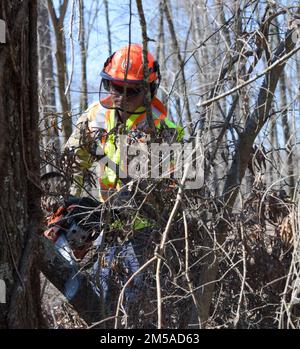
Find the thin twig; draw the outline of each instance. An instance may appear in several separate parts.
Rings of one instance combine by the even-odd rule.
[[[201,330],[200,306],[194,292],[193,285],[192,281],[190,277],[189,266],[189,246],[188,231],[188,227],[185,210],[183,213],[184,228],[185,234],[185,274],[187,281],[190,293],[197,311],[198,325]]]
[[[268,67],[260,73],[255,75],[254,77],[243,83],[242,83],[228,91],[224,93],[213,98],[207,100],[201,103],[197,103],[197,107],[204,107],[208,106],[214,102],[215,102],[229,95],[250,84],[256,80],[263,76],[272,70],[277,66],[281,64],[291,57],[292,56],[298,51],[300,50],[300,46],[299,46],[290,51],[290,52],[274,62],[273,64]]]

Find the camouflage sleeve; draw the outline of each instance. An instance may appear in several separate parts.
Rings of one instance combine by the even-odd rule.
[[[89,133],[88,124],[88,114],[84,113],[78,120],[76,124],[76,127],[72,134],[68,140],[65,146],[65,150],[73,152],[75,159],[75,166],[73,174],[73,183],[71,189],[71,194],[78,197],[81,195],[84,184],[84,174],[85,170],[90,168],[94,161],[93,157],[90,152],[91,144],[92,140]]]

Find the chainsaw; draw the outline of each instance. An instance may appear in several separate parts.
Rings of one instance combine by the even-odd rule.
[[[88,197],[78,198],[70,196],[67,199],[63,200],[61,204],[55,212],[46,217],[47,230],[44,232],[44,236],[55,244],[56,244],[59,238],[66,240],[76,259],[82,259],[91,245],[99,236],[102,227],[101,218],[101,203]]]

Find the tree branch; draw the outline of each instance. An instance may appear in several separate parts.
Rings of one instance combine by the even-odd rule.
[[[64,0],[64,1],[60,8],[60,14],[59,23],[58,23],[61,28],[63,26],[63,24],[65,17],[68,5],[69,0]]]
[[[142,33],[143,45],[143,61],[144,83],[144,87],[146,95],[146,107],[147,121],[150,128],[153,134],[155,135],[156,131],[152,115],[151,102],[151,95],[150,90],[149,79],[148,56],[148,51],[147,46],[148,42],[147,31],[147,27],[143,9],[142,2],[141,0],[136,0],[137,7],[139,16]]]
[[[293,50],[276,61],[268,67],[262,72],[256,75],[252,78],[237,86],[224,93],[213,98],[207,100],[201,103],[197,103],[197,107],[204,107],[208,106],[214,102],[215,102],[233,93],[250,84],[261,77],[265,75],[274,69],[282,64],[292,56],[298,51],[300,50],[300,46],[293,49]]]

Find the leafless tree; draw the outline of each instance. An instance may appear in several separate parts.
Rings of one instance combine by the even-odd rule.
[[[84,4],[83,0],[81,0],[79,4],[80,27],[79,30],[80,39],[79,41],[80,45],[81,59],[81,81],[82,85],[81,90],[81,99],[80,108],[82,111],[86,110],[88,106],[87,85],[87,68],[86,66],[87,60],[85,32],[85,22],[84,17],[85,15]]]
[[[39,86],[41,87],[39,95],[40,122],[40,126],[43,142],[43,148],[45,149],[52,144],[58,150],[60,149],[59,130],[56,102],[55,89],[54,66],[53,64],[51,31],[49,19],[49,15],[46,1],[38,1],[38,40],[39,74]],[[52,170],[48,167],[48,171]]]
[[[56,50],[55,54],[57,71],[58,89],[62,111],[62,126],[64,135],[66,140],[69,138],[72,132],[72,123],[70,111],[70,97],[69,93],[66,94],[67,83],[68,79],[67,62],[66,49],[66,45],[64,33],[64,21],[69,1],[67,0],[63,1],[59,9],[59,14],[57,14],[54,4],[52,0],[48,0],[48,6],[49,12],[54,30],[55,36]]]
[[[38,236],[41,225],[40,199],[38,107],[37,86],[37,1],[14,1],[0,2],[0,17],[6,21],[7,27],[7,43],[0,47],[0,152],[0,178],[1,188],[0,211],[0,237],[1,241],[0,258],[0,278],[6,282],[7,296],[5,304],[0,304],[0,328],[37,328],[42,326],[40,299],[40,285],[38,267]]]

